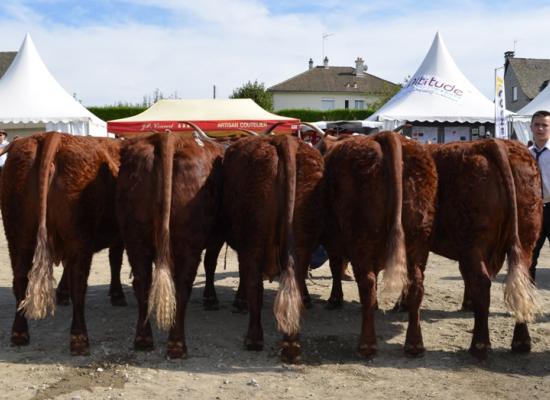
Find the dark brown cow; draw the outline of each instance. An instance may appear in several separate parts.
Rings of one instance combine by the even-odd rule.
[[[121,164],[117,189],[117,208],[121,230],[134,278],[133,285],[139,309],[134,345],[137,350],[150,350],[154,345],[148,314],[155,309],[157,323],[161,329],[170,330],[167,348],[168,357],[179,358],[186,356],[187,351],[184,334],[184,318],[187,303],[203,250],[210,244],[220,204],[221,194],[221,165],[224,147],[214,143],[202,141],[198,138],[183,137],[172,133],[161,133],[137,140],[126,140],[121,151]],[[156,267],[153,274],[151,269],[154,261]]]
[[[399,288],[410,282],[407,298],[410,305],[409,320],[404,351],[411,355],[423,354],[424,350],[421,332],[419,310],[424,291],[423,274],[429,251],[429,242],[433,224],[437,179],[434,163],[422,146],[391,132],[385,132],[370,136],[353,136],[336,142],[325,157],[325,168],[327,200],[327,222],[323,241],[328,251],[333,276],[339,278],[343,259],[350,260],[358,286],[363,313],[363,319],[359,345],[359,354],[369,357],[377,352],[377,342],[374,325],[374,313],[377,302],[377,274],[384,269],[384,286]]]
[[[2,213],[14,276],[13,285],[17,308],[12,330],[11,342],[15,345],[24,345],[29,343],[27,318],[38,319],[43,318],[55,309],[55,294],[53,286],[52,264],[62,262],[68,275],[71,300],[73,305],[70,347],[72,355],[89,355],[88,335],[84,315],[84,303],[91,260],[94,253],[119,241],[114,208],[115,183],[119,162],[119,142],[114,140],[74,136],[52,132],[18,140],[12,144],[2,177]]]
[[[298,335],[301,305],[300,286],[305,287],[305,278],[310,256],[317,242],[322,226],[322,188],[323,160],[319,152],[295,137],[284,136],[245,137],[227,148],[224,160],[224,180],[223,213],[227,225],[226,240],[238,253],[240,281],[240,295],[246,299],[250,317],[248,330],[245,340],[245,347],[249,350],[261,350],[263,346],[263,331],[261,321],[261,309],[263,301],[263,276],[271,280],[281,274],[281,283],[274,306],[274,311],[280,329],[284,334],[282,357],[289,361],[296,361],[300,354]]]
[[[517,320],[512,341],[512,350],[520,352],[530,352],[530,339],[526,323],[532,319],[536,310],[534,289],[529,279],[529,268],[533,249],[540,231],[542,216],[542,208],[540,176],[535,162],[524,145],[517,142],[492,140],[429,146],[429,150],[436,162],[439,178],[438,205],[432,251],[459,262],[459,268],[465,282],[465,302],[470,301],[475,314],[474,330],[470,350],[473,355],[480,358],[486,357],[490,344],[488,325],[491,281],[502,268],[505,256],[508,260],[508,272],[505,289],[505,302]]]

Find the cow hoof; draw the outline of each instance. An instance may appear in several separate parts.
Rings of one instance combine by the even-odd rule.
[[[249,351],[262,351],[264,346],[264,341],[262,340],[255,340],[247,338],[246,340],[245,338],[245,349]]]
[[[335,299],[329,298],[327,301],[325,308],[329,310],[333,310],[340,309],[343,307],[343,300],[339,299]]]
[[[120,294],[112,294],[110,297],[111,305],[117,307],[125,307],[128,305],[124,294],[122,293]]]
[[[235,313],[245,314],[248,312],[248,308],[247,304],[245,300],[237,299],[235,299],[232,305],[232,312]]]
[[[72,356],[89,356],[90,354],[89,341],[87,335],[71,335],[70,347],[70,351]]]
[[[365,358],[371,358],[375,356],[377,352],[377,345],[375,344],[363,344],[359,346],[359,355]]]
[[[204,310],[209,311],[215,311],[219,310],[219,302],[217,298],[215,297],[204,297],[203,300],[203,306]]]
[[[168,341],[167,346],[167,357],[171,359],[182,359],[187,357],[187,349],[183,342],[179,341]]]
[[[11,345],[14,346],[25,346],[29,344],[30,342],[29,332],[12,332],[11,339]]]
[[[152,351],[154,348],[154,344],[153,337],[151,336],[136,336],[135,340],[134,341],[134,349],[137,351]]]
[[[287,342],[289,341],[283,341],[282,345],[281,356],[282,361],[286,363],[299,363],[301,360],[301,344],[297,341]]]
[[[524,341],[514,341],[513,340],[511,350],[512,348],[512,352],[517,353],[530,353],[531,349],[531,342],[530,340],[526,340]]]
[[[425,352],[425,348],[422,343],[416,345],[408,344],[405,345],[404,350],[406,355],[412,357],[419,357],[424,356]]]
[[[472,345],[469,350],[470,354],[476,358],[480,360],[484,360],[487,359],[488,355],[488,351],[490,350],[491,346],[490,344],[483,343],[481,342],[477,342],[479,343],[472,344]]]
[[[66,306],[70,305],[70,297],[69,293],[63,292],[56,292],[56,304],[60,306]]]

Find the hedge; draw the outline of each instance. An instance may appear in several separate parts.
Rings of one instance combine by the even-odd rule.
[[[319,110],[301,109],[288,109],[275,112],[279,115],[299,119],[306,122],[349,120],[364,120],[373,114],[373,110],[339,109],[323,111]],[[106,121],[128,117],[136,115],[147,109],[147,107],[139,106],[106,106],[102,107],[91,107],[87,109],[101,119]]]
[[[136,115],[142,112],[147,109],[147,107],[139,106],[106,106],[102,107],[90,107],[87,109],[103,121],[107,121],[117,119],[124,118]]]
[[[298,118],[302,121],[308,122],[325,121],[354,120],[364,120],[373,114],[374,110],[339,109],[323,111],[319,110],[301,109],[286,109],[277,111],[276,114],[287,117]]]

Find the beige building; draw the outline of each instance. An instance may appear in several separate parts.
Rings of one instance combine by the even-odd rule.
[[[273,94],[274,111],[285,109],[305,109],[320,110],[343,109],[366,109],[386,96],[389,92],[394,93],[398,85],[368,73],[363,59],[359,57],[355,60],[355,67],[329,66],[329,61],[326,56],[322,66],[314,66],[313,60],[309,59],[309,66],[308,70],[267,89]]]

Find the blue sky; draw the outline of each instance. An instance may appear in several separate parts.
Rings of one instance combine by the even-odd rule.
[[[435,33],[439,30],[452,56],[463,73],[488,97],[492,98],[494,69],[502,64],[504,51],[515,49],[517,58],[550,58],[550,4],[545,1],[429,1],[397,0],[390,2],[379,0],[368,1],[252,0],[92,0],[88,1],[44,0],[33,1],[3,0],[0,4],[0,51],[16,51],[28,31],[48,68],[66,90],[75,93],[86,106],[142,101],[143,97],[158,89],[166,95],[175,93],[181,98],[206,98],[212,96],[212,86],[216,85],[218,97],[227,97],[237,87],[249,80],[257,80],[271,86],[304,71],[310,58],[321,65],[324,33],[332,33],[323,44],[331,66],[353,66],[358,55],[364,59],[370,73],[398,83],[416,71],[430,46]]]

